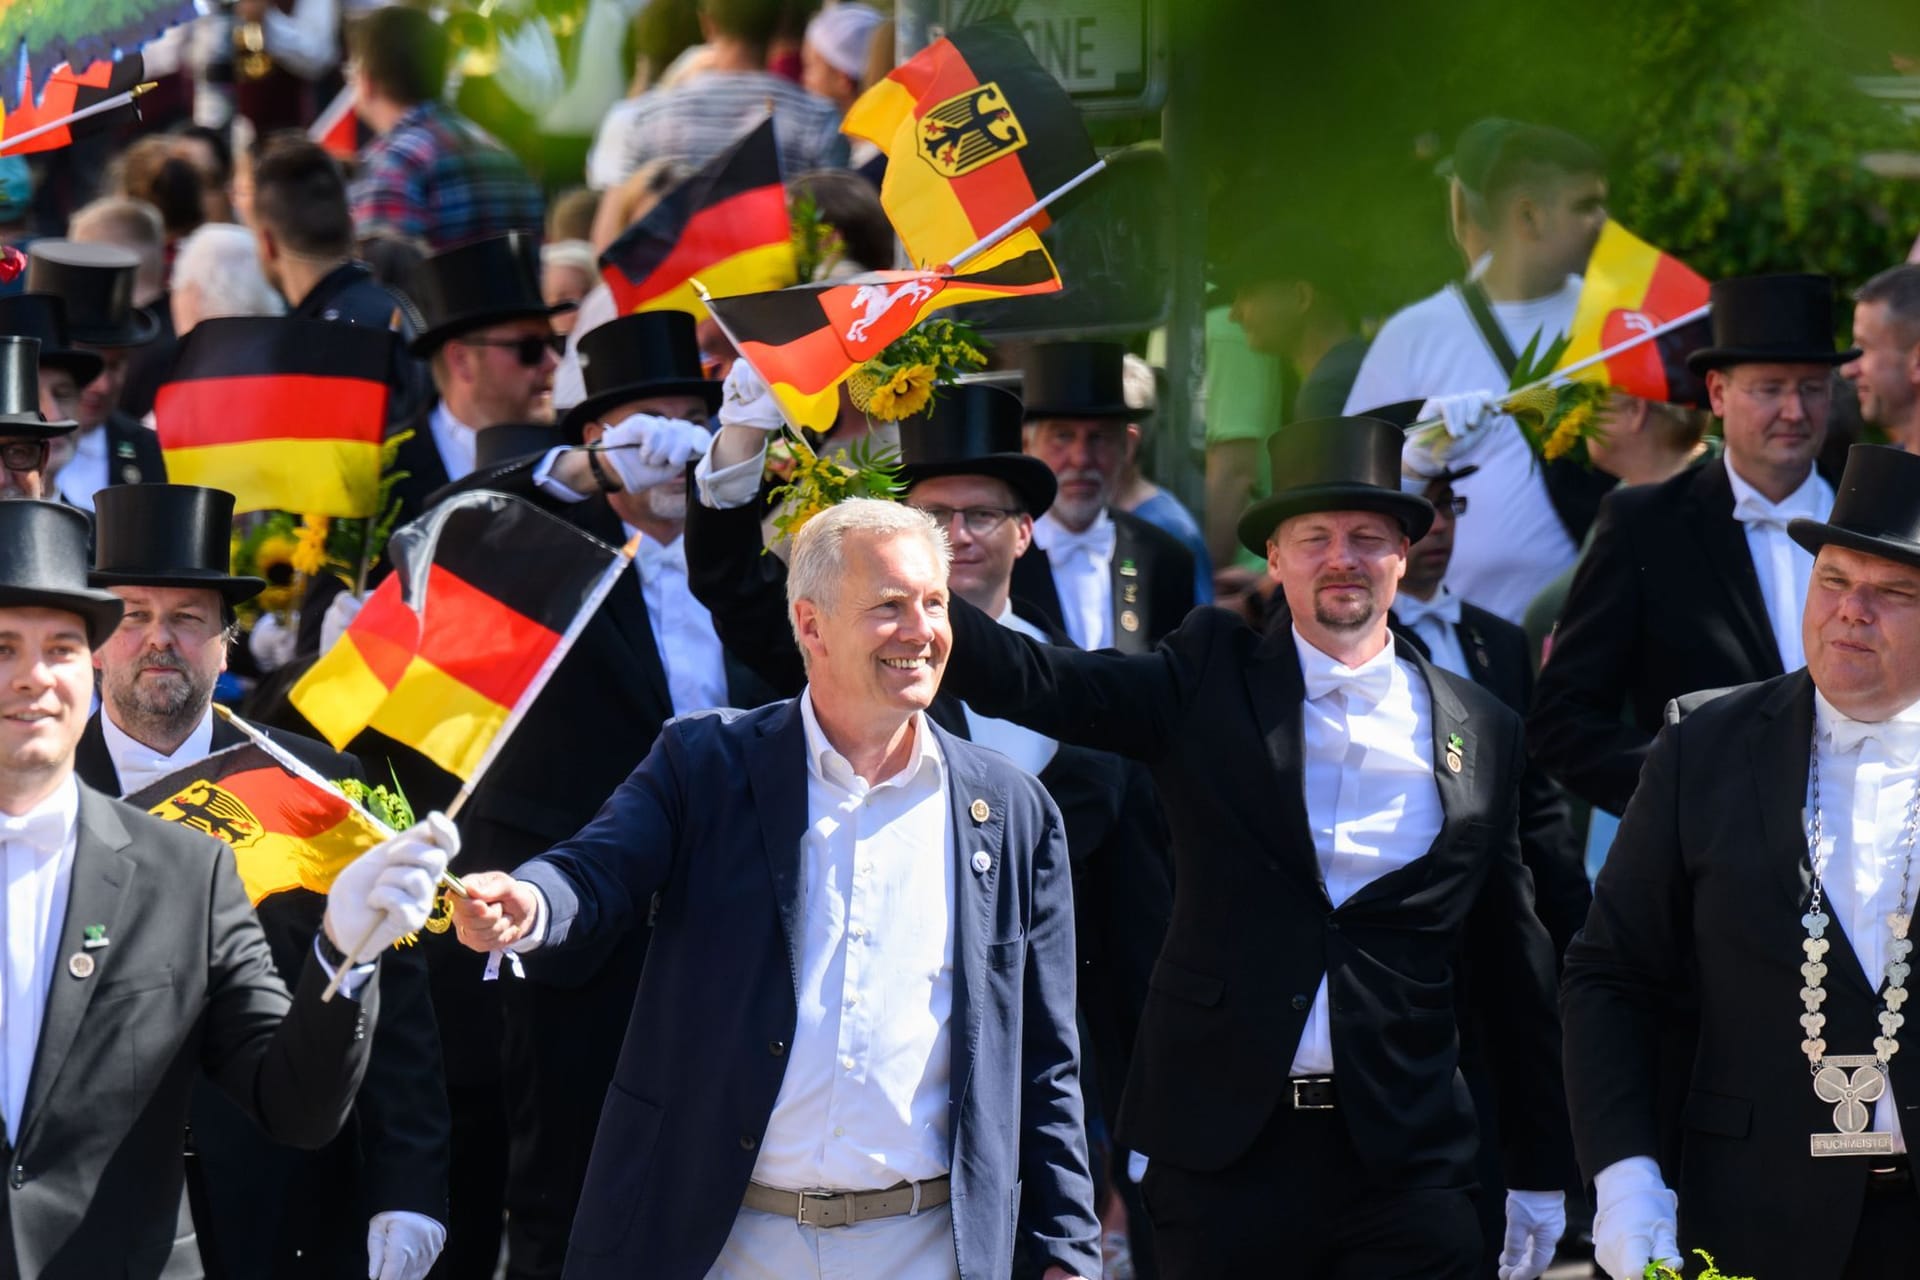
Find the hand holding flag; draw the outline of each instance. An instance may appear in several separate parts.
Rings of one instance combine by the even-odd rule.
[[[436,812],[414,826],[368,850],[338,874],[328,892],[323,926],[331,942],[346,954],[349,965],[366,964],[404,936],[420,931],[431,914],[439,883],[460,846],[458,832],[446,815]]]

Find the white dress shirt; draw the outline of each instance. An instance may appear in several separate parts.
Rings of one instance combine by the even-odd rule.
[[[476,469],[477,449],[477,430],[462,423],[453,416],[443,401],[435,404],[429,416],[428,428],[450,482],[462,480]]]
[[[71,775],[52,795],[21,817],[0,816],[0,855],[4,858],[5,892],[0,907],[4,909],[4,980],[0,982],[0,1027],[5,1051],[0,1056],[0,1099],[7,1136],[18,1139],[50,986],[60,966],[59,951],[77,841],[78,787]]]
[[[1392,611],[1397,620],[1412,631],[1426,645],[1430,661],[1437,667],[1464,678],[1472,678],[1457,631],[1461,616],[1461,600],[1442,583],[1430,600],[1421,600],[1403,592],[1395,596]]]
[[[1034,520],[1033,540],[1048,557],[1067,631],[1079,648],[1090,650],[1106,648],[1112,644],[1112,564],[1117,534],[1111,517],[1104,509],[1086,530],[1075,532],[1064,527],[1049,512]]]
[[[1057,741],[1016,724],[978,714],[970,705],[964,705],[970,741],[999,752],[1027,773],[1037,775],[1049,764],[1057,751]],[[1002,626],[1042,643],[1051,643],[1045,633],[1015,613],[1009,600],[996,619]]]
[[[94,494],[111,482],[108,472],[108,430],[103,424],[93,429],[74,433],[74,454],[60,470],[56,482],[59,494],[68,504],[90,512],[94,509]]]
[[[666,676],[675,715],[729,705],[730,699],[723,649],[707,610],[690,591],[683,536],[665,544],[642,536],[634,560],[655,641]],[[626,525],[627,538],[635,537],[638,531]]]
[[[1726,470],[1735,498],[1734,518],[1741,522],[1784,670],[1791,673],[1806,664],[1802,635],[1802,616],[1809,589],[1814,557],[1790,538],[1786,525],[1793,517],[1826,521],[1836,498],[1830,485],[1811,468],[1802,484],[1780,504],[1771,503],[1726,460]]]
[[[1907,812],[1920,778],[1920,702],[1877,725],[1850,720],[1816,691],[1815,702],[1823,833],[1822,846],[1826,910],[1844,931],[1873,989],[1881,987],[1890,932],[1886,917],[1898,909]],[[1891,1079],[1876,1105],[1874,1129],[1892,1134],[1896,1151],[1905,1151]],[[1830,1053],[1872,1053],[1871,1045],[1837,1045],[1829,1038]],[[1898,1038],[1905,1052],[1915,1034],[1912,1019]],[[1920,894],[1920,877],[1916,877],[1914,891]]]
[[[1374,880],[1426,854],[1440,830],[1444,813],[1433,769],[1431,693],[1415,667],[1398,659],[1391,644],[1359,667],[1349,668],[1308,643],[1295,627],[1293,635],[1305,683],[1302,722],[1306,811],[1328,896],[1335,908]],[[1333,1073],[1327,979],[1323,975],[1289,1071],[1293,1077]]]
[[[947,1174],[953,966],[954,855],[943,759],[924,714],[915,716],[913,756],[896,775],[871,787],[829,743],[815,715],[809,689],[799,700],[806,741],[808,828],[802,844],[803,898],[798,1015],[787,1066],[753,1171],[755,1182],[789,1190],[873,1190]]]
[[[100,714],[100,721],[107,749],[118,776],[122,796],[133,794],[169,775],[212,755],[212,710],[210,705],[201,721],[173,753],[163,754],[129,736],[115,722],[111,714],[103,708]]]

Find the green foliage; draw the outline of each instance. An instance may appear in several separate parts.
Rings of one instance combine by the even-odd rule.
[[[413,826],[416,820],[411,806],[395,776],[392,788],[379,784],[370,784],[356,778],[335,779],[335,784],[341,792],[393,831],[403,831]]]
[[[1753,1280],[1753,1277],[1737,1277],[1728,1275],[1720,1271],[1712,1256],[1703,1250],[1695,1249],[1694,1254],[1705,1262],[1706,1267],[1695,1280]],[[1650,1261],[1645,1268],[1643,1280],[1685,1280],[1684,1272],[1667,1266],[1657,1261]]]

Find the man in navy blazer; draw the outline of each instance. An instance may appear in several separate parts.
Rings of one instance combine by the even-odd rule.
[[[1059,813],[1037,782],[997,754],[943,732],[927,716],[950,650],[945,534],[922,514],[890,503],[853,500],[815,517],[795,539],[788,591],[792,626],[808,661],[807,691],[758,711],[707,713],[670,722],[645,761],[576,837],[508,874],[475,874],[455,919],[461,941],[477,950],[561,948],[653,918],[652,946],[595,1145],[567,1259],[569,1280],[644,1275],[669,1280],[838,1274],[1002,1280],[1018,1246],[1048,1263],[1047,1280],[1099,1274],[1078,1068],[1070,872]]]

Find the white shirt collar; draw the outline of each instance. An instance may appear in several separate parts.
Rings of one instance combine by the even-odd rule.
[[[1004,604],[1002,609],[995,619],[1000,625],[1043,643],[1049,643],[1050,639],[1043,631],[1017,613],[1013,607],[1010,596]]]
[[[1435,618],[1449,625],[1458,626],[1461,616],[1461,600],[1442,583],[1431,600],[1423,600],[1403,592],[1395,596],[1393,613],[1407,626],[1415,626],[1429,618]]]
[[[1776,512],[1784,519],[1799,517],[1818,520],[1825,519],[1832,504],[1827,500],[1830,490],[1816,469],[1810,465],[1807,476],[1795,490],[1779,503],[1772,502],[1736,470],[1731,459],[1723,456],[1723,462],[1734,496],[1736,509],[1743,505]]]
[[[652,582],[664,571],[673,571],[685,577],[687,570],[684,535],[679,535],[665,544],[653,538],[641,536],[634,556],[643,581]],[[625,525],[629,539],[639,532]]]
[[[1391,634],[1380,652],[1357,666],[1350,667],[1312,645],[1293,624],[1290,629],[1299,659],[1308,700],[1312,700],[1336,689],[1346,687],[1363,690],[1365,701],[1375,705],[1391,690],[1396,668],[1396,654]]]
[[[1111,559],[1115,549],[1116,527],[1109,513],[1103,509],[1086,529],[1078,531],[1070,530],[1047,512],[1034,521],[1034,539],[1051,559],[1081,550],[1093,555]]]
[[[115,722],[106,707],[101,708],[100,719],[104,738],[121,784],[123,795],[132,793],[212,754],[211,746],[213,711],[209,705],[200,722],[173,753],[161,753],[128,735]]]
[[[49,823],[57,825],[57,839],[44,841],[30,839],[24,842],[33,846],[37,861],[43,862],[73,847],[77,837],[78,783],[70,772],[66,779],[49,795],[24,814],[15,816],[0,815],[0,822],[44,828]],[[0,845],[7,843],[5,830],[0,830]]]
[[[864,782],[854,774],[850,763],[829,741],[817,719],[809,685],[800,696],[800,708],[807,748],[808,771],[815,779],[843,789],[856,789],[855,783]],[[915,712],[911,720],[914,739],[913,754],[905,768],[881,783],[866,782],[865,790],[875,786],[905,785],[913,781],[924,768],[940,769],[942,763],[939,749],[923,712]]]
[[[1866,740],[1876,740],[1888,761],[1903,767],[1920,760],[1920,700],[1881,721],[1869,722],[1856,720],[1840,711],[1815,687],[1816,727],[1819,735],[1836,753],[1852,750]]]
[[[435,404],[429,420],[430,431],[441,457],[450,481],[459,481],[476,470],[478,430],[463,423],[450,412],[443,400]]]

